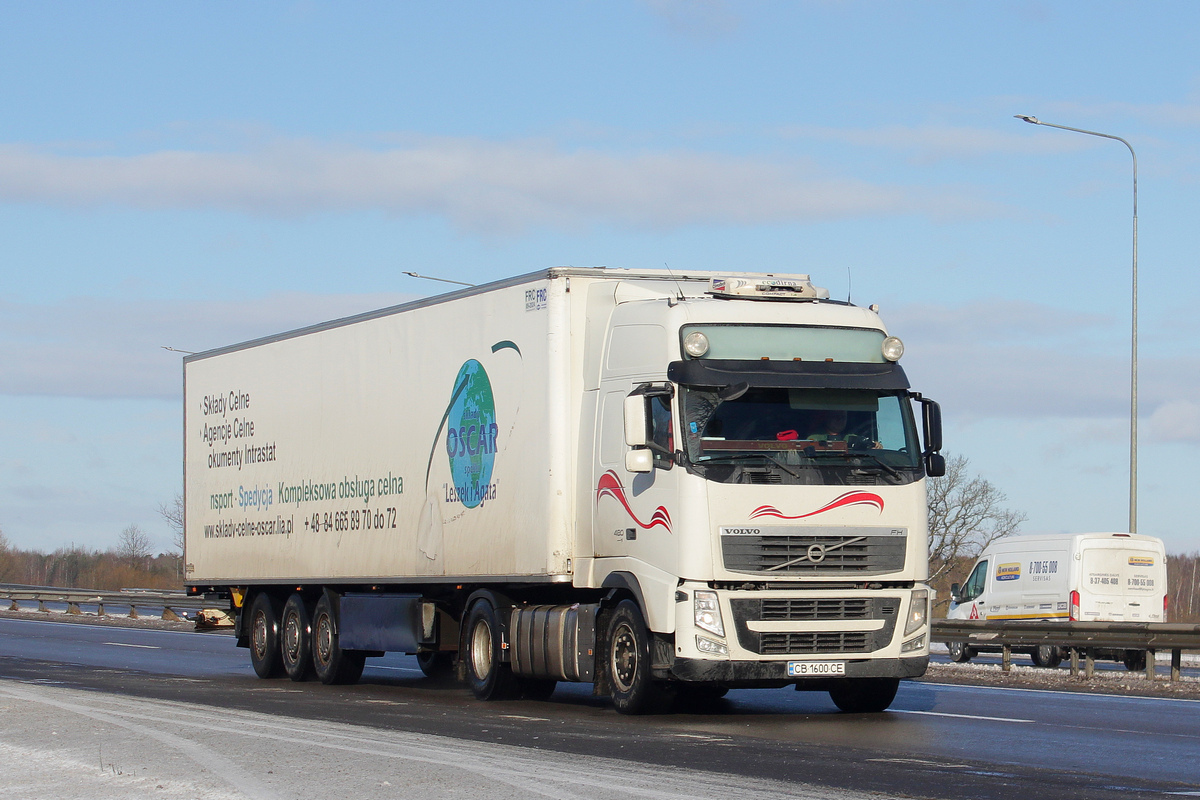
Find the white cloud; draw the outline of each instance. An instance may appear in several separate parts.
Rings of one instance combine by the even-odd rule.
[[[0,393],[11,395],[37,395],[103,398],[179,398],[182,384],[181,355],[161,349],[165,346],[196,352],[400,303],[413,297],[402,295],[332,295],[282,294],[256,300],[233,302],[200,302],[80,298],[53,305],[0,303]]]
[[[1181,399],[1168,402],[1155,409],[1148,422],[1148,432],[1153,440],[1159,442],[1200,443],[1200,403],[1192,400]]]
[[[1101,315],[1077,313],[1030,301],[995,300],[950,307],[927,304],[895,307],[885,315],[890,330],[907,342],[904,363],[915,388],[942,403],[945,415],[968,419],[1120,419],[1128,417],[1130,400],[1128,349],[1107,350],[1100,343],[1107,340],[1113,321]],[[1200,393],[1200,360],[1193,356],[1158,357],[1143,350],[1139,357],[1139,417],[1149,416],[1152,435],[1160,441],[1200,441],[1195,431],[1197,405],[1178,401]]]
[[[461,227],[488,232],[515,232],[534,226],[569,228],[598,224],[639,229],[666,229],[699,224],[751,225],[909,214],[964,217],[993,212],[990,204],[961,189],[894,186],[831,175],[804,161],[678,152],[615,153],[581,150],[569,152],[536,142],[503,143],[446,138],[413,140],[387,149],[283,139],[242,152],[164,151],[135,155],[72,155],[12,144],[0,146],[0,201],[82,207],[115,205],[146,209],[218,208],[251,214],[284,215],[376,209],[395,215],[440,215]]]

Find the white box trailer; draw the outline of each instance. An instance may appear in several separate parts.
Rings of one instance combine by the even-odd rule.
[[[184,358],[186,581],[192,593],[228,593],[238,610],[236,634],[262,677],[356,681],[367,657],[389,651],[415,653],[427,673],[454,668],[480,698],[545,695],[561,680],[590,681],[624,713],[660,707],[672,694],[712,697],[736,686],[780,686],[827,690],[845,710],[886,709],[900,678],[921,675],[928,661],[925,475],[941,473],[939,409],[912,391],[898,360],[903,349],[872,310],[832,300],[804,276],[555,268]],[[912,410],[922,408],[924,446]]]
[[[1121,532],[1017,536],[992,542],[978,558],[965,583],[952,585],[952,601],[947,617],[953,619],[1113,622],[1166,622],[1167,586],[1165,548],[1160,538]],[[1057,666],[1063,656],[1057,647],[1047,646],[1029,651],[1038,666]],[[1144,666],[1142,651],[1111,651],[1101,655],[1126,662],[1131,669],[1138,670]],[[954,661],[967,662],[982,646],[957,643],[951,645],[951,656]]]

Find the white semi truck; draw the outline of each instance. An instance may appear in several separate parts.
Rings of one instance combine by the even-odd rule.
[[[939,406],[911,390],[898,360],[904,348],[872,310],[833,300],[804,276],[556,268],[185,357],[185,577],[191,593],[228,595],[236,610],[236,633],[260,676],[339,683],[358,680],[366,658],[389,652],[414,653],[427,674],[455,672],[480,699],[548,696],[558,681],[588,681],[623,714],[660,710],[672,698],[717,698],[731,687],[784,686],[827,691],[843,711],[879,711],[891,704],[900,679],[922,675],[929,659],[926,476],[943,472]]]

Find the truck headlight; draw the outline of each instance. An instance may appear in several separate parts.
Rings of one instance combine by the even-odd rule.
[[[925,647],[926,636],[923,634],[904,643],[901,648],[901,653],[906,653],[921,650]]]
[[[724,626],[717,593],[712,591],[700,590],[694,592],[694,622],[697,627],[721,637],[725,636]]]
[[[706,637],[697,636],[696,641],[697,649],[702,653],[725,656],[729,656],[728,645],[712,640]]]
[[[898,361],[902,356],[904,352],[904,346],[902,341],[898,338],[893,336],[888,336],[882,344],[882,355],[887,361],[894,362]]]
[[[917,630],[927,623],[929,590],[917,590],[912,593],[910,600],[910,610],[903,634],[906,636]]]

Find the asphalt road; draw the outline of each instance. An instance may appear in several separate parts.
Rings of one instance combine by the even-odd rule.
[[[82,689],[99,702],[171,702],[203,713],[254,714],[283,719],[299,741],[320,739],[329,725],[352,725],[366,740],[422,735],[460,743],[464,751],[491,745],[515,754],[539,754],[539,763],[576,758],[630,775],[698,773],[731,787],[820,786],[855,796],[876,791],[891,796],[1010,799],[1018,792],[1061,798],[1124,798],[1134,794],[1200,794],[1200,702],[942,685],[905,682],[891,711],[876,715],[839,714],[826,695],[782,689],[736,691],[713,706],[657,717],[623,718],[590,694],[590,685],[561,685],[549,701],[476,702],[463,687],[425,680],[410,656],[370,659],[362,682],[349,688],[256,679],[247,656],[228,636],[0,619],[0,693]],[[601,797],[599,785],[563,796]],[[673,795],[664,782],[660,797],[688,796],[685,788]],[[240,723],[231,716],[227,727],[236,731]]]

